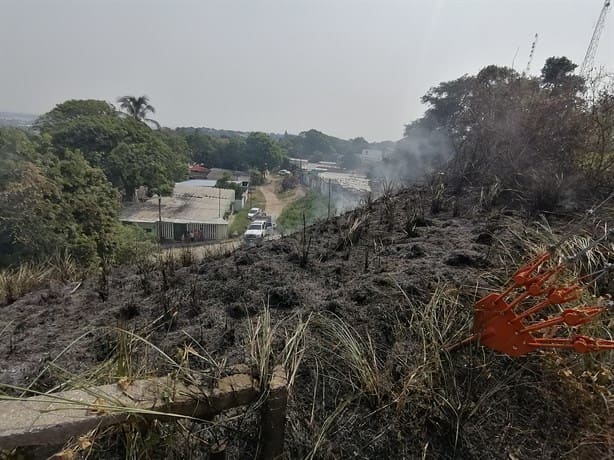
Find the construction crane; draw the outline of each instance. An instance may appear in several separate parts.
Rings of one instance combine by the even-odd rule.
[[[600,37],[604,27],[605,21],[612,0],[605,0],[600,14],[596,24],[587,50],[583,61],[581,65],[579,74],[584,77],[593,69],[594,58],[597,50]]]
[[[523,71],[523,75],[528,75],[530,70],[531,65],[533,60],[534,54],[538,39],[538,35],[536,32],[534,39],[532,43],[530,52],[527,64],[524,73]]]

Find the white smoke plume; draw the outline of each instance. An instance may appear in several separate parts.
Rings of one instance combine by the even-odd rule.
[[[447,134],[441,130],[431,130],[424,128],[417,123],[407,129],[406,137],[398,141],[393,152],[379,164],[375,166],[371,172],[372,177],[394,182],[400,185],[405,185],[422,181],[426,175],[442,167],[453,156],[453,147]]]

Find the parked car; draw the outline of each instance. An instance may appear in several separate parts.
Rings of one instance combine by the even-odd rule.
[[[244,238],[245,242],[249,245],[254,245],[259,243],[264,240],[267,233],[267,226],[265,221],[255,221],[250,224],[244,234]]]
[[[256,207],[254,207],[249,210],[247,215],[248,219],[252,220],[259,215],[262,211],[260,208]]]
[[[263,213],[257,217],[253,222],[253,223],[257,223],[262,222],[265,224],[266,233],[269,234],[273,232],[273,230],[276,226],[272,216],[268,215],[268,216],[264,213]]]
[[[285,169],[282,169],[278,171],[278,174],[281,176],[289,176],[293,174],[289,171]]]

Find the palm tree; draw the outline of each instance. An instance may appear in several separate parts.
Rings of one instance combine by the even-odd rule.
[[[138,97],[132,96],[125,96],[118,98],[118,103],[120,104],[120,108],[124,110],[127,115],[139,121],[148,122],[154,124],[159,130],[160,126],[159,123],[153,119],[147,118],[147,113],[155,113],[155,108],[149,104],[149,99],[146,95]]]

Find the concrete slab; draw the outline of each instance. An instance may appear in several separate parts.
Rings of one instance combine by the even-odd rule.
[[[135,381],[128,385],[113,384],[21,399],[0,402],[0,449],[10,449],[21,446],[60,445],[72,438],[86,433],[91,430],[127,421],[131,417],[139,416],[161,418],[177,415],[200,418],[207,418],[231,408],[249,404],[259,397],[256,381],[248,374],[236,374],[219,380],[214,388],[206,389],[185,385],[169,377]]]

